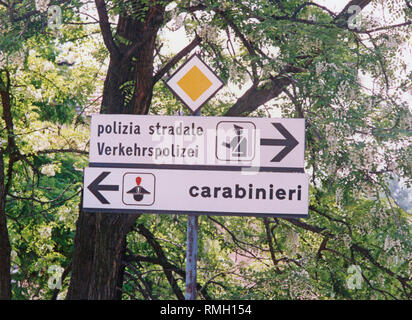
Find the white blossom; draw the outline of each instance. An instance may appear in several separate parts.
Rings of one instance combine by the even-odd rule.
[[[0,50],[0,69],[3,68],[6,64],[6,57],[4,53]]]
[[[168,12],[173,10],[177,7],[177,3],[176,2],[172,2],[170,3],[165,7],[165,11]]]
[[[337,170],[337,168],[336,163],[332,161],[333,162],[328,163],[326,168],[329,176],[331,176],[331,177],[335,175]]]
[[[198,33],[199,36],[206,41],[215,43],[218,37],[218,29],[214,26],[210,24],[205,23],[199,28]]]
[[[180,29],[184,24],[184,15],[182,14],[178,14],[178,12],[174,10],[172,13],[172,25],[169,29],[172,31],[176,31]]]
[[[47,11],[50,1],[51,0],[35,0],[36,10],[41,12],[43,13]]]
[[[339,208],[341,208],[341,204],[343,196],[343,190],[340,188],[338,188],[335,192],[335,200]]]
[[[319,61],[321,62],[317,62],[315,66],[315,71],[318,76],[327,71],[330,70],[333,77],[336,77],[336,71],[340,70],[339,69],[334,63],[327,63],[323,61]]]
[[[290,282],[288,283],[288,287],[290,296],[294,299],[307,300],[311,300],[318,299],[318,295],[316,293],[316,289],[311,285],[310,280],[310,276],[306,270],[302,269],[298,270],[293,270],[291,273]]]
[[[296,231],[292,229],[287,235],[286,242],[288,254],[293,256],[294,255],[298,252],[300,244],[299,241],[299,235]]]
[[[319,62],[317,62],[315,66],[315,70],[317,75],[319,75],[327,70],[327,63],[326,63],[323,61]]]
[[[394,246],[394,242],[388,235],[385,239],[384,245],[384,249],[385,251],[389,251]]]
[[[50,237],[52,232],[52,228],[49,226],[41,226],[39,229],[39,233],[42,238],[48,238]]]
[[[48,72],[54,69],[54,64],[52,62],[48,61],[44,61],[43,64],[43,70],[44,72]]]
[[[19,67],[23,66],[24,61],[25,59],[25,55],[24,51],[20,51],[12,54],[11,54],[7,57],[4,56],[3,61],[3,63],[13,64],[15,66],[19,68]],[[0,53],[0,66],[2,62],[1,63],[2,58]]]
[[[344,234],[340,236],[340,238],[344,244],[347,248],[350,248],[352,241],[351,237],[347,234]]]
[[[337,152],[339,144],[338,133],[338,132],[334,126],[332,125],[327,124],[326,126],[325,124],[325,134],[328,145],[328,151],[332,156]]]
[[[234,79],[238,78],[241,74],[235,64],[229,64],[228,68],[229,74],[229,78]]]
[[[37,131],[32,134],[31,133],[30,139],[32,143],[33,150],[36,152],[37,151],[41,151],[47,149],[50,145],[49,141],[45,138],[42,136],[40,132]]]
[[[309,14],[308,19],[310,21],[316,22],[317,20],[317,19],[316,15]]]
[[[50,164],[42,166],[41,171],[41,173],[45,175],[50,177],[51,176],[55,176],[55,171],[54,166],[53,164]]]
[[[346,97],[350,99],[350,100],[354,100],[356,97],[356,93],[355,91],[347,80],[346,80],[339,84],[338,89],[338,96],[344,98],[342,97]]]

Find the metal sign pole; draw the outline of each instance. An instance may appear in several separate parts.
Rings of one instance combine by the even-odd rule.
[[[224,83],[202,60],[198,54],[194,54],[169,77],[165,82],[166,86],[192,111],[192,116],[200,116],[200,107],[204,104],[219,90],[223,87]],[[185,300],[196,300],[196,286],[197,282],[196,277],[197,250],[198,246],[198,216],[189,214],[187,224],[187,245],[186,268],[186,291]]]
[[[186,268],[186,287],[185,300],[196,300],[197,290],[196,291],[197,277],[197,262],[198,240],[198,216],[194,215],[188,215],[187,228],[187,245]]]
[[[189,214],[187,218],[187,244],[186,267],[186,287],[185,300],[196,300],[197,292],[196,286],[197,284],[197,266],[198,244],[198,216]],[[198,111],[192,114],[194,116],[200,116],[200,108]]]

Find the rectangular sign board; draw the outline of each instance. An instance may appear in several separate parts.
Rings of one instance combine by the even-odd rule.
[[[90,212],[155,213],[178,213],[228,215],[292,217],[307,217],[308,213],[309,181],[308,175],[304,173],[297,173],[259,172],[247,173],[231,171],[182,170],[164,169],[119,168],[85,168],[84,175],[83,209]]]
[[[305,119],[247,118],[229,117],[152,116],[146,115],[92,115],[89,160],[91,167],[161,168],[201,169],[236,170],[251,168],[257,171],[290,172],[303,172],[304,164],[305,138]]]

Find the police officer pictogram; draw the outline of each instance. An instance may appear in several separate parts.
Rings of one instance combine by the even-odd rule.
[[[145,173],[137,173],[129,172],[123,175],[123,203],[129,205],[140,205],[149,206],[154,203],[155,195],[155,177],[153,174]]]
[[[144,195],[150,194],[150,192],[146,190],[143,186],[140,186],[142,179],[139,175],[135,180],[137,185],[128,191],[127,192],[128,194],[132,194],[135,201],[139,202],[143,200]]]
[[[256,133],[256,128],[254,124],[250,122],[246,122],[220,121],[217,126],[216,156],[218,160],[231,161],[252,161],[255,155]]]
[[[243,127],[234,124],[234,127],[235,135],[231,140],[230,142],[224,142],[223,145],[230,150],[232,158],[233,157],[240,157],[238,158],[246,157],[248,149],[247,148],[247,137],[244,135],[243,130],[244,132]]]

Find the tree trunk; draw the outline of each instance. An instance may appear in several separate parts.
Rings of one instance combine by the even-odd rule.
[[[121,288],[122,284],[119,280],[123,278],[123,273],[124,269],[123,265],[126,236],[133,226],[137,216],[133,214],[131,214],[96,213],[95,222],[95,246],[93,254],[93,258],[92,271],[89,286],[88,295],[88,299],[96,299],[100,300],[109,299],[121,299]]]
[[[145,22],[137,21],[130,17],[120,15],[116,32],[119,37],[129,40],[127,44],[123,43],[116,44],[104,24],[107,19],[107,13],[103,1],[95,0],[98,7],[103,37],[111,55],[109,67],[104,86],[101,113],[112,114],[147,114],[151,103],[153,86],[153,67],[155,39],[163,18],[164,8],[159,5],[154,5],[147,10]],[[81,210],[76,228],[75,246],[72,263],[73,267],[67,299],[121,299],[121,291],[124,268],[123,261],[126,245],[126,236],[133,226],[138,216],[137,214],[102,213],[86,213]],[[131,92],[122,88],[125,84],[132,88]],[[135,2],[140,4],[140,0]]]
[[[0,300],[7,300],[11,299],[11,287],[10,262],[11,248],[10,243],[8,235],[6,215],[5,208],[5,190],[4,167],[3,150],[0,150]]]
[[[0,299],[3,300],[11,299],[11,276],[10,272],[11,262],[11,246],[7,227],[6,208],[6,197],[11,181],[13,165],[16,159],[14,154],[15,150],[15,146],[11,108],[10,85],[11,87],[10,75],[6,69],[5,74],[7,79],[4,82],[0,73],[0,95],[2,106],[2,117],[6,125],[7,139],[7,149],[0,147]],[[7,174],[4,166],[5,154],[9,154],[9,160]],[[6,183],[6,174],[8,178]]]
[[[67,299],[76,300],[83,299],[87,299],[91,278],[91,274],[93,274],[93,259],[95,246],[96,228],[95,224],[96,222],[96,214],[88,214],[82,211],[80,206],[79,217],[76,224],[76,233],[74,241],[75,245],[72,260],[72,272],[70,286],[67,295]]]

